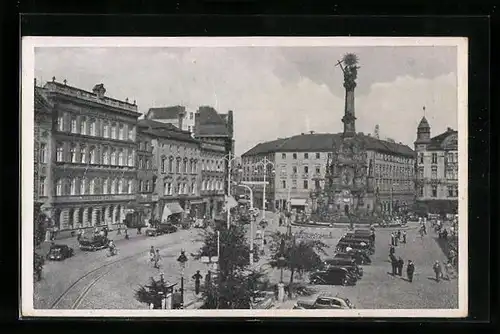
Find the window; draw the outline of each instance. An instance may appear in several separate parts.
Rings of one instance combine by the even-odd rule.
[[[124,127],[121,123],[119,127],[119,132],[118,136],[120,140],[123,140],[124,138]]]
[[[454,195],[454,190],[453,188],[455,187],[451,186],[448,186],[448,197],[453,197]]]
[[[456,184],[454,187],[454,197],[458,197],[458,187]]]
[[[134,139],[134,128],[133,126],[129,128],[128,131],[128,139],[133,141]]]
[[[80,182],[80,193],[81,195],[85,195],[86,191],[86,179],[84,178],[82,178]]]
[[[106,149],[104,149],[103,156],[103,162],[105,165],[109,165],[110,164],[110,160],[109,151],[106,147]]]
[[[317,173],[315,174],[320,174],[320,167],[316,167],[315,172]]]
[[[308,189],[308,180],[304,180],[303,183],[303,185],[304,189]]]
[[[139,182],[139,192],[143,192],[144,190],[144,182],[145,181],[141,180]]]
[[[103,126],[103,137],[105,138],[109,138],[109,126],[108,122],[105,122]]]
[[[89,185],[89,194],[92,195],[95,193],[95,179],[91,179]]]
[[[111,129],[111,136],[109,136],[113,139],[116,139],[117,131],[117,127],[116,123],[113,123]]]
[[[117,165],[117,154],[115,149],[112,149],[111,158],[111,165]]]
[[[124,156],[123,150],[120,150],[118,154],[118,165],[121,166],[122,166],[124,161],[123,160],[123,154]]]
[[[96,151],[95,147],[92,147],[89,152],[89,159],[91,164],[95,164],[96,162],[96,154],[95,150]]]
[[[316,159],[320,159],[320,153],[316,153]]]
[[[133,157],[132,152],[129,152],[128,155],[128,166],[132,166],[134,165],[133,162]]]
[[[304,166],[304,174],[308,174],[309,172],[308,166]]]
[[[164,173],[166,172],[166,168],[165,170],[166,166],[165,163],[166,159],[167,158],[163,157],[161,159],[161,172]]]
[[[168,168],[169,173],[172,173],[173,171],[173,160],[171,159],[169,159]]]
[[[202,182],[202,189],[200,190],[205,191],[206,189],[206,182],[204,179]]]
[[[431,169],[432,174],[431,175],[432,179],[437,179],[437,166],[432,166],[432,171]]]
[[[47,145],[44,143],[43,142],[40,146],[40,163],[46,163],[47,155]]]
[[[295,180],[292,180],[292,189],[296,189],[297,187],[297,180],[293,179]]]
[[[304,159],[308,159],[309,157],[308,158],[308,153],[304,153]]]
[[[192,112],[190,112],[189,117],[190,120],[193,120],[194,118],[194,113]]]
[[[423,164],[424,162],[424,153],[420,153],[419,156],[419,163]]]
[[[103,186],[102,193],[104,194],[108,194],[109,186],[109,181],[106,177],[106,180],[105,178],[103,182]]]
[[[188,172],[188,167],[187,162],[185,159],[183,162],[183,172],[186,173]]]
[[[117,180],[115,179],[113,179],[111,185],[111,192],[109,193],[114,194],[116,193],[117,184]]]
[[[76,163],[77,162],[76,151],[76,145],[72,145],[70,149],[70,160],[72,163]]]
[[[124,180],[122,179],[120,179],[118,185],[118,193],[121,194],[124,192]]]
[[[59,115],[58,118],[57,123],[57,127],[58,131],[64,131],[64,115]]]
[[[71,133],[77,133],[77,122],[76,117],[72,117],[71,120]]]
[[[89,127],[90,129],[90,134],[91,136],[95,136],[96,134],[96,122],[95,120],[91,120],[90,123]]]
[[[191,126],[188,126],[188,131],[191,132]]]
[[[315,180],[315,189],[320,189],[320,181],[319,180]]]
[[[282,153],[282,159],[286,159],[286,153]]]
[[[176,173],[180,173],[180,160],[176,160],[176,166],[175,171]]]
[[[437,185],[432,185],[432,197],[437,197]]]
[[[292,156],[295,161],[297,158],[297,153],[293,153],[293,155]]]
[[[40,176],[39,187],[39,196],[46,196],[45,186],[46,178],[47,177],[42,176],[41,178]]]
[[[76,180],[75,178],[71,180],[70,189],[70,193],[71,195],[75,195],[76,193]]]
[[[56,161],[60,162],[64,161],[64,155],[63,157],[64,149],[63,144],[58,144],[56,150]]]
[[[152,168],[152,163],[151,159],[147,159],[146,162],[146,168],[149,170],[153,169]]]
[[[82,117],[80,121],[80,133],[86,135],[87,133],[87,122],[85,117]]]
[[[297,166],[293,166],[292,169],[293,174],[297,174]]]
[[[330,151],[327,155],[328,159],[331,159],[333,155],[332,154]]]
[[[64,180],[61,179],[57,180],[56,185],[56,196],[61,196],[63,193],[63,181]]]
[[[281,183],[282,181],[282,188],[285,189],[286,189],[286,180],[282,180]]]
[[[134,181],[130,179],[129,181],[128,179],[128,193],[131,194],[132,192],[133,182]],[[148,182],[148,188],[149,188],[149,180]],[[148,192],[149,189],[148,189],[147,189]]]
[[[437,153],[432,153],[432,164],[437,164]]]

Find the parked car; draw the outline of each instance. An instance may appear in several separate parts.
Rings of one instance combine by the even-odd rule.
[[[61,261],[74,255],[74,249],[66,245],[52,245],[50,249],[46,256],[47,259],[50,260],[57,261]]]
[[[371,245],[364,241],[348,240],[340,240],[337,244],[337,252],[345,252],[349,249],[347,248],[363,251],[367,253],[369,255],[373,254],[375,250]]]
[[[336,253],[334,257],[336,258],[347,259],[353,259],[357,265],[362,265],[371,264],[371,261],[372,262],[370,258],[366,253],[366,252],[354,249],[351,250],[347,252],[342,252]]]
[[[355,309],[354,305],[348,299],[339,297],[333,297],[324,295],[326,296],[320,296],[316,298],[316,299],[312,301],[300,300],[294,305],[293,309]]]
[[[330,267],[324,270],[318,270],[310,274],[310,284],[327,285],[355,285],[357,281],[356,276],[347,269],[342,267]]]
[[[94,251],[104,249],[108,247],[109,240],[106,237],[98,235],[93,235],[92,237],[88,238],[84,237],[79,240],[79,246],[81,250],[88,251]]]
[[[370,245],[370,247],[374,248],[374,240],[372,237],[368,237],[352,235],[344,235],[339,241],[353,242],[360,243],[365,243],[369,245]]]
[[[363,268],[358,265],[353,258],[330,258],[332,259],[328,259],[324,260],[325,268],[334,267],[343,267],[352,271],[353,271],[357,278],[360,279],[363,275]]]
[[[172,224],[159,224],[155,226],[157,227],[148,228],[146,231],[146,235],[149,236],[158,236],[163,234],[176,233],[178,229],[179,228]]]

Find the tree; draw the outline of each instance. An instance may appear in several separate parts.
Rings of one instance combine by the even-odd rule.
[[[149,283],[149,285],[141,286],[135,292],[134,296],[139,302],[147,304],[148,306],[152,304],[154,309],[162,309],[162,299],[167,290],[167,287],[164,281],[160,279],[156,280],[151,276]]]
[[[35,248],[39,246],[45,239],[46,230],[45,221],[45,217],[43,213],[41,211],[39,202],[34,204],[33,219],[33,232],[34,244]]]
[[[250,308],[252,299],[254,295],[254,291],[261,289],[265,284],[262,280],[264,275],[260,272],[255,271],[251,269],[249,260],[250,248],[245,235],[246,233],[245,228],[241,225],[233,225],[228,229],[222,224],[218,226],[218,230],[205,231],[204,239],[204,243],[198,253],[193,255],[195,259],[199,259],[203,256],[208,256],[212,257],[217,255],[218,241],[219,238],[219,253],[218,270],[216,278],[212,280],[203,292],[203,297],[205,301],[204,308],[213,309],[217,308],[222,309],[246,309]],[[258,248],[254,244],[254,259],[258,262]]]
[[[272,254],[270,264],[274,268],[284,268],[290,271],[289,294],[291,295],[293,291],[292,290],[294,275],[297,272],[301,274],[321,268],[322,265],[321,256],[317,253],[326,254],[325,250],[329,246],[319,240],[312,240],[308,239],[301,233],[294,235],[286,233],[282,233],[278,231],[272,235],[271,250]]]

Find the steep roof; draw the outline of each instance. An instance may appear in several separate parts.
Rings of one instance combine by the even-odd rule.
[[[150,108],[147,113],[146,117],[149,119],[177,119],[180,112],[185,112],[185,107],[177,105],[178,106],[173,106],[157,108]]]
[[[198,142],[196,139],[192,138],[190,132],[181,130],[169,123],[165,123],[159,122],[152,120],[147,119],[143,119],[138,121],[138,128],[140,132],[151,135],[156,137],[167,138],[188,142]]]
[[[179,129],[175,126],[169,123],[165,123],[156,121],[149,119],[140,119],[142,120],[138,120],[138,127],[144,128],[161,129],[168,129],[174,131],[182,131]]]
[[[442,149],[442,145],[444,142],[450,135],[455,135],[459,132],[448,127],[447,131],[444,132],[436,136],[431,138],[430,141],[429,145],[426,147],[430,150],[440,150]]]
[[[424,115],[421,120],[418,126],[418,129],[429,129],[430,127],[430,126],[427,120]]]
[[[227,121],[228,118],[227,115],[219,114],[214,108],[207,106],[201,106],[198,110],[197,115],[198,119],[197,124],[195,127],[195,135],[201,137],[230,137]]]
[[[319,134],[303,134],[285,138],[281,138],[273,141],[261,143],[244,153],[242,156],[249,156],[277,152],[313,152],[332,151],[334,146],[339,147],[342,140],[342,133],[333,134],[323,133]],[[381,152],[410,156],[414,156],[414,152],[409,146],[402,144],[394,143],[368,136],[359,134],[358,138],[362,139],[368,150],[373,150]]]

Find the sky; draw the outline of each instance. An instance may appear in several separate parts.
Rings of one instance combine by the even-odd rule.
[[[201,105],[211,106],[223,113],[233,109],[236,154],[240,155],[261,142],[312,131],[319,133],[341,132],[343,128],[341,120],[344,112],[344,92],[342,71],[334,65],[346,52],[358,54],[359,66],[355,96],[356,130],[365,134],[374,132],[375,125],[379,125],[381,138],[391,138],[412,147],[416,137],[416,128],[424,113],[431,127],[431,136],[441,134],[449,127],[457,130],[457,52],[455,46],[343,47],[324,46],[302,47],[63,47],[36,47],[35,52],[35,79],[43,84],[54,77],[60,82],[67,80],[66,84],[90,91],[95,84],[103,82],[108,96],[123,100],[136,101],[140,112],[145,113],[149,108],[184,104],[188,110],[194,111]]]

